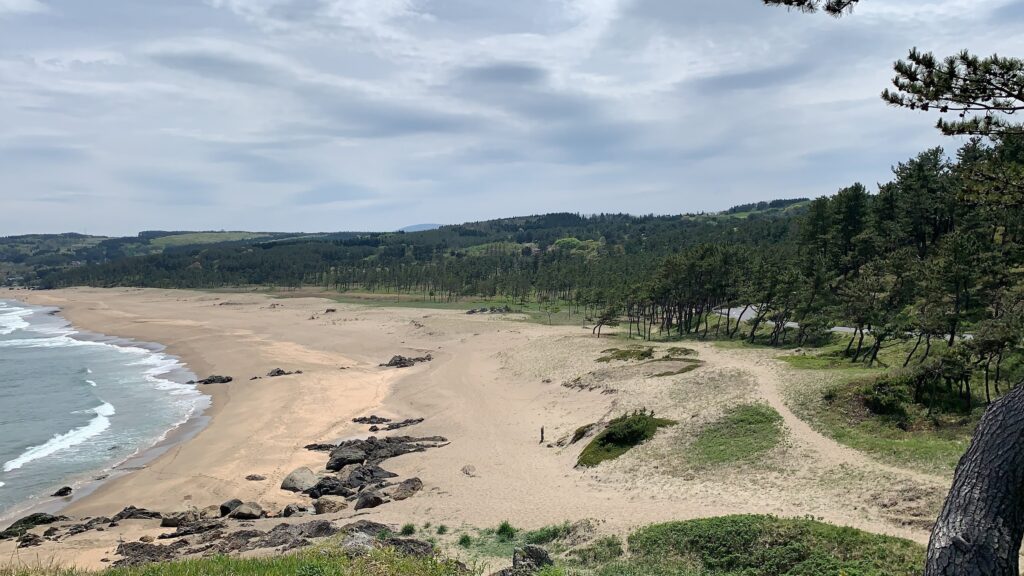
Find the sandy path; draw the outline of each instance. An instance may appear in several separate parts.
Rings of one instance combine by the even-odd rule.
[[[738,513],[814,516],[830,522],[923,541],[949,481],[884,465],[817,433],[786,406],[782,390],[792,370],[763,350],[724,350],[705,344],[694,345],[705,365],[693,373],[654,379],[641,365],[596,363],[603,349],[624,344],[612,338],[595,339],[585,328],[544,326],[491,315],[468,316],[454,311],[348,306],[314,298],[272,300],[263,296],[151,290],[75,290],[31,294],[34,302],[61,305],[74,324],[86,329],[166,344],[197,372],[241,375],[239,381],[215,391],[212,423],[202,433],[140,471],[110,483],[68,509],[73,515],[112,514],[128,503],[168,511],[191,503],[202,507],[234,497],[257,500],[272,511],[298,498],[276,489],[284,475],[302,464],[322,469],[325,455],[302,450],[304,444],[366,433],[366,427],[350,423],[352,417],[372,413],[395,418],[426,418],[424,423],[398,432],[419,436],[445,435],[451,442],[447,447],[388,460],[384,466],[403,477],[420,476],[426,488],[413,498],[359,513],[360,517],[396,524],[428,522],[452,526],[451,541],[464,529],[492,526],[505,519],[527,530],[566,520],[599,519],[603,531],[621,534],[650,523]],[[710,469],[697,468],[687,460],[687,450],[697,433],[732,405],[766,401],[784,417],[788,439],[763,462]],[[550,443],[571,434],[577,427],[644,407],[680,422],[619,459],[588,470],[573,467],[583,445],[552,447],[538,443],[541,425]],[[93,567],[116,546],[117,538],[138,538],[141,528],[128,526],[105,533],[91,533],[32,551]],[[404,371],[377,367],[392,354],[418,355],[431,352],[436,360]],[[277,366],[305,371],[301,376],[247,382],[248,377]],[[561,386],[578,378],[595,385],[591,392]],[[269,476],[265,483],[243,481],[250,472]],[[0,543],[0,556],[11,546]]]
[[[702,358],[712,363],[734,367],[753,375],[756,380],[758,396],[781,415],[794,441],[813,449],[816,453],[820,463],[835,466],[845,465],[908,477],[924,483],[945,483],[946,478],[889,465],[878,461],[861,452],[841,444],[813,429],[808,423],[796,416],[785,402],[781,388],[787,369],[783,363],[775,358],[779,353],[775,351],[744,350],[740,351],[719,348],[708,344],[698,344],[697,348]]]

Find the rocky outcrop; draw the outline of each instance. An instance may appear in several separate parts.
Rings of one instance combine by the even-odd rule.
[[[304,492],[310,497],[316,499],[325,496],[335,496],[348,497],[354,495],[354,490],[347,486],[343,480],[334,476],[327,476],[322,478],[312,487]]]
[[[399,355],[394,356],[386,363],[380,364],[381,367],[404,368],[411,367],[418,363],[423,363],[432,361],[432,355],[428,354],[422,357],[407,357]]]
[[[447,438],[439,437],[418,438],[405,436],[382,438],[372,436],[364,440],[360,439],[347,441],[336,445],[309,445],[307,449],[323,450],[326,446],[331,452],[327,465],[328,470],[337,471],[346,465],[363,463],[372,464],[379,463],[387,459],[410,453],[427,451],[425,450],[442,446],[447,442]]]
[[[23,535],[31,529],[37,526],[48,525],[60,521],[67,520],[67,517],[56,516],[44,513],[35,513],[17,520],[6,529],[0,533],[0,540],[12,539],[17,538]]]
[[[189,381],[188,384],[199,384],[203,385],[220,384],[226,384],[232,382],[233,378],[229,376],[212,375],[204,379],[196,381]]]
[[[160,535],[159,539],[169,539],[206,533],[226,528],[226,524],[221,520],[206,519],[202,520],[196,520],[179,524],[176,528],[175,532]]]
[[[64,486],[56,491],[56,492],[51,495],[54,497],[66,497],[72,495],[73,489],[68,486]]]
[[[304,492],[315,486],[319,479],[313,471],[306,467],[302,467],[295,470],[285,477],[281,485],[281,489],[292,492]]]
[[[353,423],[362,424],[378,425],[385,424],[391,422],[391,420],[383,417],[379,417],[375,415],[372,415],[368,417],[361,417],[353,419]]]
[[[133,506],[129,506],[125,508],[111,519],[112,522],[119,522],[125,520],[138,520],[161,519],[162,517],[161,513],[141,508],[137,508]]]
[[[293,517],[303,516],[309,513],[311,511],[308,507],[298,504],[288,504],[282,511],[281,516],[286,518]]]
[[[43,537],[28,531],[17,539],[17,548],[28,548],[42,545],[44,541]]]
[[[267,377],[273,378],[277,377],[302,374],[302,371],[300,370],[292,372],[290,371],[286,371],[280,368],[276,368],[267,373]]]
[[[114,563],[113,567],[129,567],[158,562],[165,562],[173,559],[180,550],[187,547],[187,543],[180,541],[172,545],[163,545],[140,542],[123,542],[117,548],[115,552],[123,558]]]

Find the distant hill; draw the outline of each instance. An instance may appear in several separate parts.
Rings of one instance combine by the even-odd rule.
[[[435,230],[441,227],[443,225],[439,224],[425,223],[423,224],[418,224],[404,227],[398,230],[400,232],[404,232],[408,233]]]

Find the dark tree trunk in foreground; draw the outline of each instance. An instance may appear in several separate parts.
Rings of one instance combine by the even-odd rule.
[[[1018,387],[990,406],[981,420],[970,447],[957,466],[952,487],[931,536],[927,554],[926,576],[1018,576],[1018,556],[1024,529],[1024,387]]]

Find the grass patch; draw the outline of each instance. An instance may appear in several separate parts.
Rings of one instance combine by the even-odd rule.
[[[618,536],[612,535],[600,538],[583,547],[570,551],[568,555],[572,562],[583,567],[594,567],[603,565],[614,561],[622,557],[625,553],[622,540]]]
[[[621,362],[650,360],[654,358],[654,347],[634,345],[624,349],[614,348],[607,349],[602,351],[603,356],[598,358],[596,362],[607,363],[614,361],[623,361]]]
[[[632,448],[645,442],[654,436],[659,428],[676,424],[675,421],[653,417],[644,413],[635,413],[631,415],[624,415],[611,421],[605,429],[592,440],[579,456],[578,462],[579,466],[590,467],[595,466],[604,461],[617,458]]]
[[[453,576],[462,574],[456,562],[426,558],[417,558],[402,556],[390,550],[376,550],[361,558],[349,558],[340,551],[326,546],[293,554],[256,558],[241,558],[221,556],[165,563],[157,563],[135,568],[111,569],[100,573],[55,567],[43,568],[0,568],[0,576],[87,576],[91,575],[120,576],[276,576],[284,575],[307,576],[331,576],[341,574],[348,576]]]
[[[561,524],[547,526],[540,529],[524,533],[523,538],[526,543],[536,545],[545,545],[568,536],[572,530],[572,525],[567,521]]]
[[[699,433],[690,450],[690,458],[696,464],[705,466],[741,463],[754,460],[777,446],[784,434],[782,417],[772,408],[763,404],[750,404],[736,407],[727,412],[720,420],[707,427]]]
[[[806,519],[783,519],[767,516],[741,515],[653,525],[639,530],[629,537],[631,559],[606,565],[596,572],[601,576],[657,576],[670,574],[682,576],[917,576],[924,565],[924,547],[907,540],[872,534],[849,528],[838,527]]]
[[[676,370],[667,371],[653,374],[653,377],[657,378],[664,377],[668,377],[680,375],[690,372],[699,368],[704,364],[702,361],[691,359],[684,359],[680,360],[674,359],[672,360],[678,362],[683,362],[684,366]]]
[[[416,528],[414,524],[409,523],[402,526],[400,533],[401,536],[413,536],[416,532]]]
[[[798,390],[792,397],[790,405],[796,414],[818,431],[845,445],[897,466],[906,466],[925,472],[942,475],[950,474],[969,445],[974,430],[984,411],[984,404],[979,402],[970,414],[935,414],[927,416],[927,407],[911,403],[903,405],[903,409],[889,415],[873,413],[865,402],[867,384],[880,374],[872,370],[865,380],[865,372],[860,370],[823,371]]]

